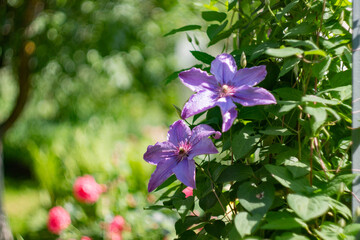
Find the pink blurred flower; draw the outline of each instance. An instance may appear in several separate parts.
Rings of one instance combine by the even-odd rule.
[[[189,187],[187,187],[182,191],[185,195],[185,198],[187,198],[191,196],[193,196],[193,188]]]
[[[100,195],[104,190],[103,186],[97,183],[93,177],[89,175],[85,175],[85,176],[77,178],[73,186],[73,192],[75,197],[79,202],[91,204],[91,203],[95,203],[98,199]]]
[[[82,236],[81,239],[82,240],[92,240],[90,237],[86,236]]]
[[[55,234],[59,234],[61,231],[65,229],[70,225],[71,221],[70,214],[63,208],[59,206],[57,206],[50,209],[48,217],[48,222],[47,226],[49,231]]]
[[[109,226],[109,232],[120,232],[124,230],[125,224],[125,220],[122,216],[118,215],[116,216],[115,216]]]
[[[107,237],[109,240],[121,240],[123,239],[122,236],[121,232],[108,232]]]

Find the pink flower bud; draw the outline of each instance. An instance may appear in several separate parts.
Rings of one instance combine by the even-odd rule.
[[[49,231],[55,234],[59,234],[62,230],[66,229],[70,224],[71,223],[71,219],[69,213],[63,208],[59,206],[57,206],[50,209],[48,217],[48,222],[47,226]]]
[[[115,233],[123,231],[125,226],[125,220],[122,216],[118,215],[116,216],[115,216],[109,226],[109,232],[115,232]]]
[[[86,236],[82,236],[81,239],[82,240],[92,240],[90,237]]]
[[[102,186],[103,185],[98,184],[93,177],[89,175],[85,175],[85,176],[77,178],[73,186],[73,192],[75,197],[79,202],[91,204],[91,203],[95,203],[98,199],[100,195],[103,191],[104,190]]]
[[[185,188],[182,192],[185,194],[185,198],[187,198],[191,196],[193,196],[193,188],[189,187]]]

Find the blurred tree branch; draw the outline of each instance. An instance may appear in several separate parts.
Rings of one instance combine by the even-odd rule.
[[[24,109],[25,106],[28,99],[31,83],[29,64],[30,55],[34,52],[29,50],[29,44],[33,44],[33,50],[35,46],[34,43],[29,41],[26,33],[29,26],[36,16],[43,8],[43,2],[36,0],[30,0],[25,3],[25,13],[20,28],[22,32],[21,36],[22,38],[20,48],[14,62],[17,70],[19,90],[15,105],[7,119],[0,123],[0,240],[12,240],[13,238],[10,228],[7,223],[6,217],[3,211],[3,203],[4,181],[3,156],[2,155],[3,151],[2,146],[2,139],[7,131],[17,120]],[[5,8],[5,14],[7,9],[6,1],[1,0],[0,5]],[[4,63],[1,60],[1,67]]]

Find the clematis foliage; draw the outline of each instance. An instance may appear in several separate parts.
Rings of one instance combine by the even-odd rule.
[[[180,215],[174,227],[179,239],[359,239],[360,224],[353,222],[358,215],[353,216],[351,210],[351,197],[356,194],[349,190],[355,175],[351,173],[351,29],[351,1],[342,1],[255,0],[251,1],[210,1],[201,14],[204,27],[191,25],[178,28],[167,35],[188,31],[187,38],[193,45],[191,53],[195,59],[201,63],[183,70],[178,75],[181,82],[194,93],[185,104],[181,112],[181,120],[173,125],[169,133],[180,123],[182,130],[170,135],[168,141],[150,146],[144,156],[145,160],[157,166],[149,185],[150,191],[162,183],[156,209],[162,208],[171,209]],[[195,129],[205,125],[211,130],[202,141],[207,141],[206,151],[197,152],[194,142],[183,139],[193,137]],[[203,48],[203,44],[198,44],[199,29],[205,29],[208,38],[207,46],[218,45],[211,49]],[[216,131],[222,131],[220,139],[207,138]],[[174,177],[165,181],[173,172],[182,183],[176,182]],[[189,187],[194,188],[191,197],[188,193]],[[353,214],[360,211],[353,208]]]

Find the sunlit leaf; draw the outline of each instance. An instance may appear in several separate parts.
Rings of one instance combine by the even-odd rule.
[[[199,25],[189,25],[179,28],[171,30],[171,31],[164,35],[165,36],[173,35],[174,34],[180,32],[189,31],[201,29],[201,26]]]
[[[288,47],[284,47],[286,48],[278,48],[280,49],[270,48],[268,49],[264,52],[268,55],[275,57],[283,58],[292,56],[302,54],[304,51],[298,48]]]
[[[249,213],[245,212],[241,212],[236,215],[234,220],[236,229],[241,236],[242,237],[246,237],[244,236],[249,235],[255,231],[258,227],[262,218],[262,216],[260,215],[255,215],[251,216]]]
[[[297,57],[292,57],[290,58],[286,58],[284,61],[284,63],[279,74],[279,78],[280,77],[284,75],[288,72],[292,70],[296,64],[298,64],[300,61],[301,60]]]
[[[266,135],[272,135],[287,136],[295,134],[293,133],[286,128],[281,127],[269,126],[264,130],[260,130],[259,132]]]
[[[329,210],[329,198],[324,196],[316,196],[308,197],[303,195],[295,194],[290,194],[287,196],[287,200],[290,207],[294,210],[296,214],[304,220],[307,221],[323,215]]]

